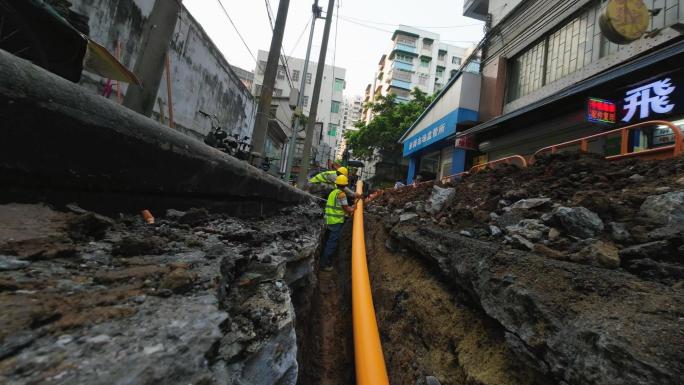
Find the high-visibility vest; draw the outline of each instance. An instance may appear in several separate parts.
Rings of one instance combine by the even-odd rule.
[[[316,183],[321,183],[332,184],[328,178],[328,174],[329,175],[337,176],[337,171],[326,171],[318,174],[313,177],[309,180],[309,183],[315,184]]]
[[[336,188],[329,194],[326,205],[325,212],[326,224],[331,225],[344,223],[345,219],[345,212],[341,206],[337,202],[337,195],[342,191]]]

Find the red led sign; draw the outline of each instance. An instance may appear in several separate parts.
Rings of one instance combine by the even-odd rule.
[[[617,119],[616,104],[608,100],[593,98],[589,98],[587,102],[587,121],[601,123],[609,123],[611,124],[616,123]]]

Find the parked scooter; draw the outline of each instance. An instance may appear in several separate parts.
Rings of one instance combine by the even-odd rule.
[[[198,112],[205,117],[210,119],[211,123],[211,129],[204,139],[204,142],[208,145],[218,149],[238,159],[251,163],[256,154],[251,151],[252,145],[249,136],[240,137],[239,133],[228,133],[221,127],[218,117],[214,114],[210,114],[200,110]],[[270,170],[270,159],[266,162]],[[262,164],[261,169],[265,168]]]

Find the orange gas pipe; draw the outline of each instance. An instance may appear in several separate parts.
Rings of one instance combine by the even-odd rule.
[[[358,199],[353,219],[352,258],[352,302],[356,381],[356,385],[389,385],[374,309],[366,256],[363,216],[363,199]],[[357,195],[361,196],[363,189],[363,184],[359,181],[356,187]]]

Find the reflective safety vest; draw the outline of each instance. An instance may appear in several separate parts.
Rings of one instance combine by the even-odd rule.
[[[326,205],[325,212],[326,224],[331,225],[344,223],[345,219],[345,213],[342,207],[337,202],[337,195],[342,191],[336,188],[329,194]]]
[[[318,174],[313,177],[309,180],[309,183],[315,184],[316,183],[321,183],[332,184],[332,182],[328,179],[328,175],[332,175],[336,177],[337,175],[337,171],[326,171]]]

